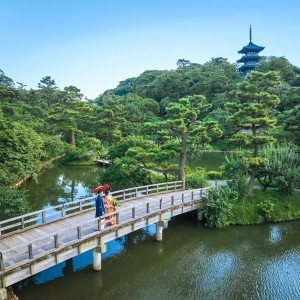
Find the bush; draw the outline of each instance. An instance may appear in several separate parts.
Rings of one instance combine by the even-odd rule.
[[[206,203],[203,209],[206,222],[205,224],[210,227],[216,227],[221,228],[230,224],[230,220],[232,216],[232,210],[233,204],[237,199],[238,196],[236,192],[231,190],[228,186],[220,186],[218,189],[212,188],[209,190]]]
[[[44,147],[45,150],[47,154],[47,159],[50,159],[60,155],[64,153],[65,149],[64,144],[59,138],[55,136],[51,136],[43,135]]]
[[[270,221],[272,218],[272,214],[274,210],[274,202],[273,204],[270,200],[266,200],[257,205],[259,210],[260,215],[266,220]]]
[[[192,188],[190,189],[196,188],[200,188],[209,186],[206,178],[206,173],[202,170],[197,170],[192,173],[187,174],[185,179],[186,189]]]
[[[249,189],[249,184],[247,178],[248,177],[242,176],[240,177],[236,176],[235,178],[227,182],[228,187],[234,191],[237,192],[238,196],[238,200],[240,201],[244,200],[247,195],[248,195]]]
[[[27,213],[28,208],[24,193],[17,190],[17,189],[5,187],[0,187],[0,209],[4,212],[7,217],[12,217]]]
[[[85,149],[73,146],[67,151],[65,158],[64,156],[63,162],[69,162],[79,160],[87,160],[90,158],[88,154],[87,154]]]
[[[207,171],[207,178],[211,180],[217,179],[221,179],[222,177],[222,172],[213,171],[209,171],[208,173]]]
[[[241,154],[234,154],[236,155],[226,156],[226,161],[223,166],[224,166],[224,170],[225,172],[226,178],[231,179],[228,183],[227,182],[229,188],[234,191],[237,192],[238,196],[238,200],[241,201],[245,198],[248,193],[249,188],[248,187],[248,180],[247,182],[248,174],[248,166],[246,162]]]

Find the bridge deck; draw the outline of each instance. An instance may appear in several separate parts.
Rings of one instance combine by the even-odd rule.
[[[29,229],[23,232],[17,233],[13,235],[7,237],[3,237],[0,241],[0,251],[2,252],[7,249],[13,248],[21,244],[35,240],[40,238],[45,235],[55,234],[57,232],[67,227],[83,224],[95,218],[95,210],[90,210],[81,214],[58,220],[52,223],[41,225],[40,227]],[[163,196],[164,201],[162,206],[165,207],[170,201],[172,196],[178,195],[178,191],[174,192],[170,192],[159,195],[154,194],[147,197],[131,200],[121,203],[121,207],[118,207],[116,212],[125,210],[123,208],[134,207],[139,207],[136,211],[136,217],[146,210],[146,203],[150,203],[150,213],[154,208],[153,202],[156,202],[156,206],[158,204],[158,200]],[[121,214],[120,223],[131,217],[131,211],[127,210],[125,214]]]

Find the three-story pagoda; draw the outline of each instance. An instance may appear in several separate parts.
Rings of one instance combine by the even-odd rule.
[[[250,27],[250,41],[248,45],[243,47],[240,51],[237,52],[240,54],[244,54],[244,55],[241,59],[237,60],[237,63],[243,63],[243,65],[239,67],[238,67],[237,71],[243,72],[245,76],[246,75],[253,70],[256,66],[261,58],[262,57],[257,54],[260,52],[265,48],[254,44],[252,42],[252,35],[251,24]]]

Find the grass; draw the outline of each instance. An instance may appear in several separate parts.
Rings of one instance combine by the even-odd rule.
[[[77,160],[69,162],[63,162],[65,161],[61,162],[65,165],[78,166],[86,166],[98,164],[92,159],[88,159],[90,160]]]
[[[253,195],[249,195],[241,202],[235,203],[232,210],[233,214],[232,220],[232,224],[245,224],[262,223],[266,221],[277,221],[292,220],[300,217],[300,192],[297,192],[292,195],[284,195],[280,194],[277,190],[268,190],[265,192],[258,190],[253,190]],[[274,208],[270,215],[270,217],[268,220],[263,216],[262,216],[260,211],[258,205],[267,200],[274,204]]]
[[[242,149],[238,148],[231,143],[230,142],[228,139],[224,139],[224,140],[219,141],[216,143],[212,144],[212,148],[215,150],[230,151],[238,151]]]

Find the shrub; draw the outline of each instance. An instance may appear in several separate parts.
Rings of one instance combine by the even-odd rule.
[[[228,183],[227,182],[229,188],[238,193],[238,200],[241,201],[245,198],[249,191],[247,179],[248,175],[248,167],[246,162],[241,154],[234,154],[236,155],[226,156],[226,161],[223,166],[224,166],[224,170],[226,175],[226,178],[231,179]]]
[[[45,150],[47,154],[47,159],[51,158],[50,159],[60,155],[64,153],[65,149],[64,148],[64,144],[59,138],[55,136],[51,136],[43,135],[44,147]]]
[[[216,227],[221,228],[230,224],[230,219],[232,216],[232,212],[233,202],[236,201],[238,196],[236,192],[231,190],[228,186],[220,186],[218,189],[212,188],[209,190],[206,203],[203,209],[206,222],[205,224],[210,227]]]
[[[207,175],[208,179],[212,180],[217,179],[221,179],[222,177],[222,172],[213,171],[209,171],[208,173],[207,171]]]
[[[274,210],[274,202],[273,204],[270,200],[266,200],[257,205],[259,210],[260,215],[266,220],[268,220],[268,221],[272,219],[272,214]]]
[[[186,187],[187,189],[191,188],[200,188],[208,186],[208,182],[207,181],[205,172],[202,170],[197,170],[192,173],[187,174],[185,180]]]
[[[65,158],[64,156],[63,162],[69,162],[77,160],[88,160],[90,158],[88,154],[87,154],[85,149],[73,146],[72,146],[68,152],[67,151]]]
[[[14,188],[2,187],[0,187],[0,209],[4,212],[7,217],[12,217],[20,215],[26,213],[28,209],[27,202],[26,202],[24,193]]]

